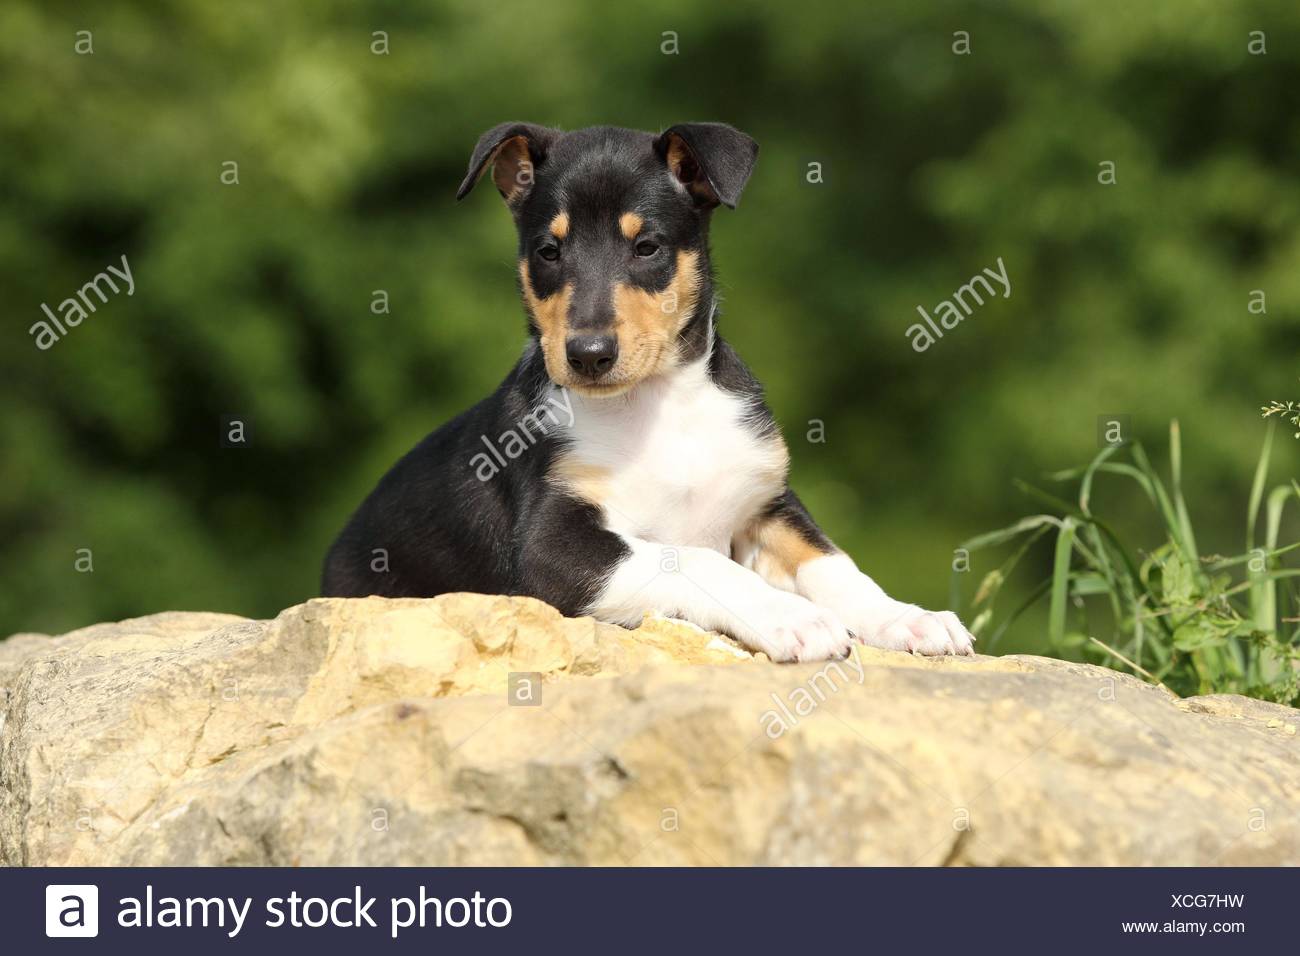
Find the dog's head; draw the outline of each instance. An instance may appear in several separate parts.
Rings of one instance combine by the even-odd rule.
[[[549,377],[557,384],[590,395],[615,395],[669,368],[679,360],[678,344],[691,324],[708,321],[712,306],[707,244],[708,214],[719,204],[734,207],[754,165],[758,146],[750,137],[724,124],[682,123],[658,135],[602,126],[568,133],[524,123],[504,123],[486,132],[479,140],[456,198],[466,196],[490,164],[495,184],[512,212],[519,234],[518,277],[533,334],[538,335]]]

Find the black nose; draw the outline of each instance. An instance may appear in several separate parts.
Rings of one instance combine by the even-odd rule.
[[[595,380],[607,373],[615,364],[618,354],[617,336],[612,335],[576,335],[568,338],[566,342],[566,355],[569,366],[579,374]]]

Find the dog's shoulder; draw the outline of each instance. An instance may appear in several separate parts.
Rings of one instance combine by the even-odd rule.
[[[715,335],[713,347],[709,356],[708,365],[709,377],[719,390],[735,397],[746,409],[746,423],[759,437],[768,438],[779,437],[778,425],[767,403],[762,385],[732,346],[719,335]]]

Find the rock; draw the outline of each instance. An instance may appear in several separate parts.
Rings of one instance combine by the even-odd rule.
[[[532,599],[457,594],[430,600],[312,600],[265,622],[218,614],[166,613],[50,637],[24,634],[0,643],[0,862],[27,865],[363,865],[669,864],[1270,865],[1300,862],[1300,767],[1296,710],[1226,695],[1178,700],[1161,689],[1103,668],[1026,656],[935,660],[859,647],[850,661],[824,665],[774,665],[691,625],[657,617],[635,631],[569,618]]]

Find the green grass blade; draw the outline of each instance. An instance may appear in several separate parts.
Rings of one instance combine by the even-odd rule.
[[[1087,467],[1083,474],[1080,488],[1079,501],[1079,508],[1085,514],[1090,514],[1089,509],[1093,479],[1098,467],[1104,463],[1116,450],[1117,446],[1108,446],[1098,453]]]
[[[1064,639],[1072,553],[1077,522],[1071,518],[1067,518],[1062,523],[1056,544],[1049,605],[1048,637],[1052,646],[1059,647]]]
[[[1249,618],[1254,629],[1272,633],[1277,625],[1277,611],[1276,584],[1258,578],[1259,573],[1269,568],[1269,556],[1263,555],[1259,566],[1255,568],[1255,538],[1258,518],[1268,474],[1276,422],[1270,420],[1267,425],[1265,438],[1253,477],[1248,505],[1246,544],[1247,548],[1247,579],[1251,582],[1247,599]],[[1257,659],[1254,663],[1255,677],[1262,680],[1268,667]]]
[[[1147,495],[1152,505],[1158,506],[1158,499],[1150,482],[1140,469],[1128,464],[1120,463],[1104,463],[1098,467],[1098,472],[1123,475],[1131,478],[1139,484]]]
[[[1104,541],[1095,524],[1089,524],[1083,528],[1083,535],[1092,547],[1098,558],[1097,567],[1106,583],[1106,589],[1116,627],[1122,626],[1123,616],[1121,601],[1123,594]]]
[[[1283,509],[1287,501],[1293,496],[1300,499],[1300,488],[1294,481],[1288,486],[1277,486],[1268,496],[1266,507],[1266,529],[1265,548],[1270,551],[1276,549]]]
[[[1206,566],[1207,570],[1212,571],[1224,570],[1247,563],[1257,558],[1271,559],[1283,555],[1300,548],[1300,542],[1271,550],[1257,548],[1248,553],[1218,560]]]
[[[1094,516],[1082,514],[1074,505],[1024,482],[1016,479],[1015,484],[1022,491],[1060,509],[1077,523],[1093,524],[1111,543],[1122,560],[1132,582],[1141,583],[1143,579],[1134,560],[1117,535],[1106,523]],[[1161,626],[1167,633],[1171,633],[1168,621],[1162,621]]]
[[[1158,506],[1171,538],[1183,553],[1184,558],[1189,562],[1197,562],[1197,557],[1188,547],[1187,542],[1183,540],[1176,511],[1162,482],[1139,443],[1135,443],[1133,447],[1134,460],[1151,484]]]
[[[1019,479],[1014,479],[1013,483],[1018,490],[1062,512],[1063,514],[1077,518],[1087,518],[1076,505],[1066,500]]]
[[[1283,568],[1264,572],[1259,575],[1260,579],[1267,581],[1279,580],[1285,578],[1300,577],[1300,568]],[[1239,585],[1235,588],[1231,588],[1224,592],[1225,595],[1231,595],[1248,586],[1244,584]]]
[[[984,648],[984,652],[992,654],[1006,631],[1047,592],[1052,582],[1051,577],[1045,579],[1036,586],[1025,599],[1001,624],[991,637],[988,643]]]
[[[1273,576],[1266,565],[1261,571],[1251,575],[1250,582],[1251,620],[1257,629],[1270,633],[1282,633],[1284,629],[1278,619],[1277,578],[1291,576],[1283,574]],[[1278,486],[1268,494],[1265,506],[1265,539],[1264,544],[1266,552],[1276,550],[1283,512],[1287,501],[1294,497],[1300,498],[1300,489],[1293,480],[1289,486]],[[1266,681],[1276,677],[1280,670],[1280,662],[1272,660],[1261,675]]]
[[[1267,426],[1265,438],[1253,477],[1248,507],[1248,518],[1246,542],[1248,551],[1254,550],[1255,532],[1259,510],[1261,505],[1268,472],[1275,429],[1275,422],[1270,420]]]
[[[1034,515],[1022,519],[1014,524],[998,530],[979,535],[960,544],[958,549],[972,551],[1004,543],[1019,535],[1047,525],[1060,525],[1060,519],[1050,515]]]
[[[1196,544],[1193,529],[1183,495],[1181,478],[1182,468],[1181,430],[1178,422],[1175,418],[1170,424],[1171,487],[1175,512],[1179,525],[1179,529],[1189,557],[1199,559],[1199,550]]]

